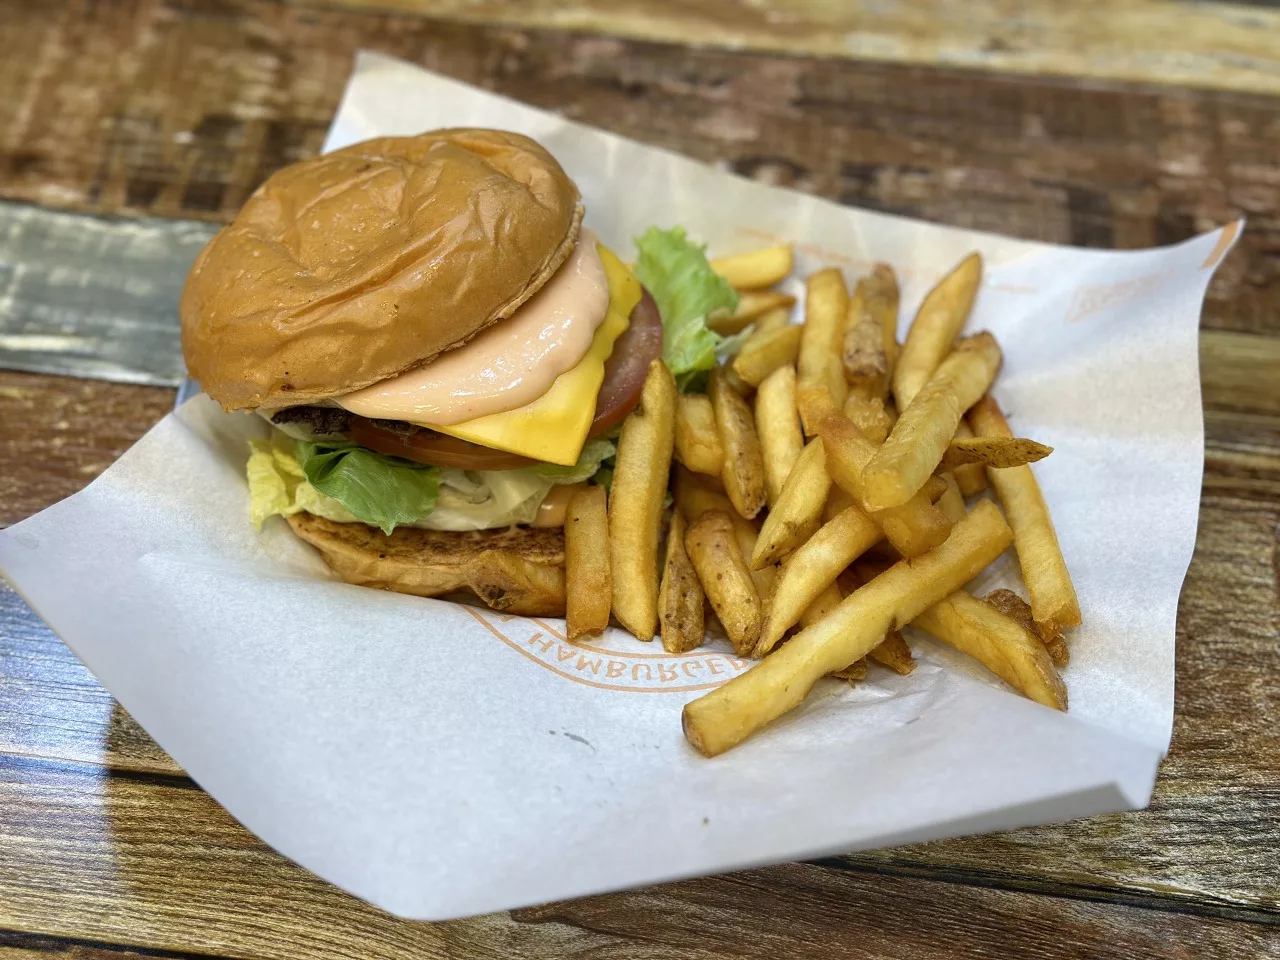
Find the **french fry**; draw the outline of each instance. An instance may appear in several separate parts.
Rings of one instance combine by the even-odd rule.
[[[807,627],[812,625],[823,619],[837,608],[844,598],[833,583],[819,593],[803,612],[799,619],[802,626]],[[755,656],[758,658],[762,656],[759,644],[757,644]]]
[[[1001,350],[990,333],[981,333],[959,342],[953,352],[940,366],[911,404],[901,413],[888,438],[863,470],[864,505],[874,511],[906,503],[921,487],[937,466],[953,437],[964,412],[981,398],[991,384],[1000,365]]]
[[[755,422],[761,445],[765,476],[767,502],[771,505],[775,503],[795,462],[799,457],[804,444],[796,406],[796,381],[794,367],[787,365],[774,371],[760,383],[755,398]]]
[[[966,464],[955,469],[954,473],[959,489],[964,497],[970,497],[978,495],[987,489],[987,481],[985,467],[980,464]],[[955,439],[966,439],[974,437],[973,432],[967,420],[963,418],[957,426]]]
[[[730,514],[734,523],[734,532],[745,562],[749,562],[759,534],[754,524],[736,513],[722,487],[712,486],[717,482],[707,475],[695,475],[677,463],[674,470],[673,497],[676,508],[683,516],[687,524],[695,522],[702,514],[710,510],[721,510]],[[767,601],[772,595],[777,566],[767,566],[750,572],[762,602]]]
[[[710,266],[737,290],[755,290],[770,287],[784,279],[790,274],[793,266],[793,252],[789,244],[765,248],[749,252],[710,259]]]
[[[868,439],[877,445],[882,444],[887,437],[893,425],[893,421],[883,401],[878,398],[868,398],[851,390],[847,397],[843,406],[843,412]]]
[[[908,675],[916,669],[916,662],[910,648],[899,630],[891,629],[886,634],[883,640],[868,653],[869,658],[900,675]]]
[[[868,512],[881,528],[892,545],[905,557],[915,557],[941,544],[951,531],[951,522],[928,498],[929,491],[923,489],[900,506],[884,511]],[[863,507],[863,471],[879,449],[861,433],[851,421],[839,414],[824,419],[819,431],[824,443],[824,462],[829,475],[835,483],[845,490]]]
[[[989,592],[983,601],[1013,619],[1039,639],[1043,644],[1055,666],[1064,667],[1070,663],[1069,650],[1060,631],[1047,636],[1042,635],[1035,623],[1030,605],[1013,591],[1006,589],[999,589]]]
[[[781,309],[789,311],[795,305],[796,297],[775,291],[753,291],[740,294],[738,305],[732,313],[714,314],[707,317],[706,325],[715,332],[726,336],[738,333],[749,325],[773,311]]]
[[[875,661],[901,675],[905,675],[914,671],[916,663],[910,649],[899,630],[891,629],[879,645],[874,648],[868,656]],[[871,562],[873,563],[858,563],[844,570],[837,578],[837,586],[843,596],[847,596],[864,584],[891,567],[892,563]]]
[[[756,651],[756,656],[763,656],[771,650],[790,627],[798,621],[803,622],[803,614],[837,579],[845,568],[882,537],[882,532],[876,523],[858,506],[850,505],[800,545],[782,565],[767,616]]]
[[[694,472],[718,476],[723,471],[724,453],[717,428],[714,413],[710,399],[704,394],[685,393],[676,396],[674,431],[674,457]]]
[[[755,516],[765,504],[765,488],[763,454],[751,411],[743,397],[728,385],[722,368],[712,371],[708,383],[708,392],[714,412],[717,428],[724,451],[724,460],[721,476],[727,494],[735,510],[742,516],[749,519]]]
[[[733,508],[718,479],[704,474],[695,474],[677,462],[672,468],[672,493],[675,507],[684,517],[686,524],[692,523],[708,510],[719,509],[732,512]]]
[[[704,514],[690,526],[685,538],[686,549],[703,590],[739,656],[748,656],[758,640],[762,622],[761,602],[736,539],[731,514],[714,509]]]
[[[686,522],[678,509],[672,512],[668,531],[665,560],[658,601],[660,630],[663,647],[666,652],[675,654],[687,652],[701,645],[705,636],[704,594],[685,548]]]
[[[987,468],[988,479],[995,489],[1014,532],[1015,546],[1024,582],[1027,586],[1034,619],[1042,635],[1051,635],[1081,623],[1081,614],[1075,589],[1072,583],[1047,506],[1031,467],[1024,465],[1001,469]],[[971,426],[979,437],[1013,436],[995,399],[987,395],[974,408],[970,417]]]
[[[904,412],[951,351],[970,314],[982,278],[983,266],[981,256],[976,252],[969,255],[927,294],[912,323],[897,359],[892,380],[893,393],[899,413]]]
[[[841,670],[834,671],[828,675],[832,678],[846,680],[851,686],[855,685],[859,681],[864,680],[867,674],[867,662],[865,657],[859,659],[849,666]]]
[[[980,463],[988,467],[1007,468],[1039,461],[1050,454],[1053,448],[1026,438],[981,437],[977,438],[954,438],[948,446],[938,466],[938,472],[951,471],[964,464]]]
[[[665,499],[673,447],[676,387],[672,376],[659,359],[650,364],[639,405],[624,421],[617,445],[614,474],[609,501],[609,534],[613,613],[625,628],[641,640],[652,640],[657,627],[659,578],[658,551],[661,516]]]
[[[833,483],[822,512],[821,522],[825,524],[833,519],[850,506],[854,505],[853,497],[844,489]]]
[[[846,381],[851,392],[867,398],[883,400],[887,398],[893,357],[897,346],[895,337],[900,293],[892,269],[883,264],[878,264],[870,275],[860,278],[851,297],[844,330],[842,358]]]
[[[843,404],[847,391],[840,355],[844,319],[848,308],[849,297],[843,276],[838,268],[827,268],[810,276],[806,284],[805,320],[797,363],[797,403],[806,436],[815,436],[818,423],[833,405],[836,410]]]
[[[573,643],[584,635],[601,633],[609,624],[612,593],[607,503],[605,487],[590,485],[577,490],[567,504],[564,528],[565,542],[566,616],[567,638]]]
[[[943,474],[943,480],[947,484],[947,488],[936,504],[953,524],[964,517],[966,511],[965,502],[953,474]]]
[[[788,325],[762,331],[757,330],[748,338],[732,361],[732,368],[744,382],[754,387],[760,385],[767,376],[779,368],[796,362],[803,330],[799,325]]]
[[[790,310],[782,308],[776,308],[767,312],[754,321],[753,334],[790,326]]]
[[[899,290],[896,276],[891,266],[881,263],[873,267],[873,277],[876,277],[878,288],[884,292],[883,301],[885,306],[878,311],[882,326],[882,344],[888,363],[888,383],[892,384],[900,349],[897,337],[899,306]]]
[[[684,706],[682,718],[686,739],[705,756],[721,754],[800,703],[820,677],[848,666],[875,648],[893,626],[908,622],[961,587],[1009,546],[1013,535],[996,506],[983,500],[958,524],[943,545],[909,562],[901,562],[850,595],[828,616],[804,630],[746,672]]]
[[[1067,690],[1038,636],[1010,617],[961,589],[917,616],[912,622],[916,626],[980,662],[1021,694],[1048,707],[1063,711],[1067,710]]]
[[[832,482],[825,469],[822,440],[815,438],[805,447],[790,474],[776,502],[765,518],[750,563],[751,569],[759,569],[779,561],[810,537],[817,530],[822,511]]]

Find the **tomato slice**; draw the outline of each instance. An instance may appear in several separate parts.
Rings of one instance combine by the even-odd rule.
[[[423,429],[411,434],[403,434],[379,427],[364,417],[354,417],[346,435],[349,439],[376,452],[425,464],[468,470],[487,471],[514,469],[535,465],[538,461],[518,455],[486,447],[457,438]]]
[[[595,437],[605,433],[623,420],[639,402],[650,362],[661,354],[662,326],[656,303],[648,292],[642,289],[642,297],[632,312],[628,328],[619,336],[605,365],[604,377],[588,437]],[[377,452],[421,463],[467,470],[488,471],[515,469],[535,465],[540,461],[497,450],[424,428],[408,434],[386,429],[363,417],[353,415],[346,435],[351,440]]]

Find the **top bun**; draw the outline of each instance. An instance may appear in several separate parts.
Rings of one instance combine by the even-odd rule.
[[[181,299],[182,343],[188,370],[206,392],[228,410],[308,404],[353,391],[420,365],[510,314],[546,282],[567,257],[576,242],[582,215],[578,190],[552,156],[527,136],[493,130],[449,129],[415,136],[374,139],[283,169],[271,176],[250,198],[234,221],[211,240],[192,266]]]

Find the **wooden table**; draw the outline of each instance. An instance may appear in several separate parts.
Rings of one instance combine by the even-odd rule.
[[[963,18],[898,3],[857,4],[846,14],[798,3],[646,2],[622,12],[608,3],[388,0],[389,14],[352,0],[327,4],[234,0],[33,3],[0,0],[0,198],[97,214],[228,219],[256,184],[278,166],[316,153],[357,48],[374,48],[584,121],[756,176],[859,205],[1045,240],[1115,248],[1174,242],[1243,214],[1251,224],[1209,291],[1201,344],[1207,441],[1199,540],[1179,608],[1176,730],[1148,811],[772,868],[434,925],[397,921],[341,893],[267,850],[186,777],[13,594],[0,586],[0,956],[452,957],[562,956],[1163,957],[1280,956],[1280,546],[1280,72],[1280,13],[1261,7],[1116,0],[1077,18],[1055,3],[967,4]],[[81,488],[172,406],[172,390],[0,371],[0,523],[12,523]]]

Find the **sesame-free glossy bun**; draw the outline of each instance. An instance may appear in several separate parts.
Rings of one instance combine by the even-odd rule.
[[[181,300],[182,341],[188,371],[227,410],[310,404],[358,389],[418,366],[509,315],[547,281],[574,247],[582,215],[578,190],[552,156],[530,138],[502,131],[456,129],[367,141],[278,171],[252,195],[235,220],[212,239],[192,266]]]

